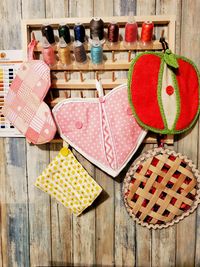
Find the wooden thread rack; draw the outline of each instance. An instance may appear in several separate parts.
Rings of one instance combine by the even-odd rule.
[[[128,16],[112,17],[102,17],[105,27],[104,29],[106,33],[108,24],[114,19],[118,22],[120,29],[120,40],[117,45],[111,45],[106,39],[103,45],[104,61],[102,65],[93,65],[90,60],[90,47],[89,41],[84,44],[88,57],[87,64],[77,65],[75,61],[69,66],[64,68],[58,63],[51,68],[52,83],[50,93],[50,97],[47,98],[47,102],[51,108],[64,98],[70,97],[72,91],[80,92],[80,97],[83,97],[83,91],[95,92],[95,79],[101,79],[103,87],[106,91],[111,89],[123,83],[127,83],[127,72],[129,68],[131,59],[134,58],[137,52],[149,50],[155,51],[162,50],[162,46],[159,40],[162,31],[164,30],[164,34],[171,50],[174,52],[175,48],[175,16],[163,16],[135,16],[134,18],[138,25],[138,31],[140,37],[142,22],[149,20],[154,22],[154,33],[156,37],[153,41],[151,45],[143,46],[139,43],[127,46],[124,42],[123,38],[125,30],[125,25],[129,18]],[[73,28],[76,23],[79,22],[83,23],[86,29],[86,36],[89,36],[89,25],[91,18],[72,18],[50,19],[22,20],[23,46],[24,56],[25,60],[27,56],[27,46],[31,39],[31,34],[34,33],[38,42],[35,52],[37,58],[41,58],[42,47],[41,42],[42,37],[41,30],[41,25],[49,23],[54,29],[54,33],[57,40],[58,40],[58,31],[57,31],[59,24],[65,22],[70,28],[71,36],[74,36],[73,32]],[[157,143],[157,141],[154,134],[150,134],[144,141],[146,143]],[[167,136],[164,143],[173,144],[173,136]],[[70,44],[70,49],[73,55],[73,43]],[[58,48],[55,44],[55,52],[57,53]],[[54,142],[60,142],[59,140],[55,139]],[[92,95],[97,96],[97,94]]]

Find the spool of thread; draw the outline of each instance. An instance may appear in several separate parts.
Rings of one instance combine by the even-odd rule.
[[[153,22],[149,21],[144,21],[146,22],[143,22],[142,26],[141,37],[141,41],[143,44],[148,43],[152,41],[153,34],[153,30],[154,26]]]
[[[67,44],[71,42],[70,31],[69,26],[63,23],[64,24],[60,24],[58,30],[60,39],[62,37],[63,37],[65,42],[67,43]]]
[[[82,43],[86,42],[85,41],[85,28],[83,24],[79,23],[77,23],[76,25],[75,23],[74,30],[75,41],[80,41]]]
[[[93,64],[101,64],[103,60],[103,50],[101,45],[100,42],[94,42],[94,43],[91,48],[91,59]]]
[[[46,64],[50,66],[53,66],[55,63],[55,55],[53,47],[51,46],[46,37],[42,37],[44,38],[43,43],[43,47],[42,51],[43,59]]]
[[[63,37],[61,37],[60,40],[59,44],[59,48],[58,52],[60,63],[65,66],[72,64],[71,63],[71,55],[69,46],[68,46]]]
[[[108,26],[108,41],[111,42],[118,42],[119,38],[119,25],[115,22],[111,22]]]
[[[133,43],[137,41],[138,32],[138,28],[137,24],[134,20],[130,20],[130,21],[126,23],[125,28],[125,42],[129,43]]]
[[[82,43],[79,41],[75,41],[74,44],[74,51],[75,59],[77,63],[86,63],[87,59],[87,56],[83,43]]]
[[[55,43],[55,39],[53,30],[52,26],[48,24],[44,24],[41,29],[43,37],[47,37],[46,38],[50,44],[54,44]]]
[[[93,18],[90,22],[90,37],[91,39],[96,38],[98,37],[100,41],[101,40],[105,39],[104,38],[104,23],[102,19],[97,17],[95,18]]]

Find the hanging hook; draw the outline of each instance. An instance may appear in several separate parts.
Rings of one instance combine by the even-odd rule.
[[[158,134],[157,137],[157,143],[158,147],[164,147],[164,146],[166,135],[162,134]]]
[[[168,43],[166,41],[164,35],[164,28],[161,33],[161,37],[160,37],[159,41],[162,45],[162,47],[164,51],[164,52],[168,49],[169,49]]]

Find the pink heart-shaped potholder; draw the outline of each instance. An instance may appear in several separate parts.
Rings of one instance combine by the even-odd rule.
[[[137,123],[134,118],[128,102],[127,91],[127,85],[123,84],[115,88],[104,97],[83,99],[79,98],[64,100],[56,105],[53,110],[53,114],[59,130],[61,137],[85,157],[97,166],[109,174],[114,177],[117,176],[131,158],[145,137],[146,133]]]

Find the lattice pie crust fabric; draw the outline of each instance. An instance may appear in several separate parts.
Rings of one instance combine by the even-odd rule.
[[[70,209],[73,214],[78,216],[89,206],[90,206],[97,197],[101,193],[102,189],[80,164],[72,153],[68,148],[64,147],[55,158],[37,179],[35,185],[40,189],[55,198],[66,207]]]
[[[200,201],[200,174],[191,160],[179,153],[169,150],[161,148],[156,148],[145,153],[132,164],[125,178],[123,192],[125,204],[130,216],[140,224],[149,228],[163,228],[172,225],[187,216],[196,209]]]

